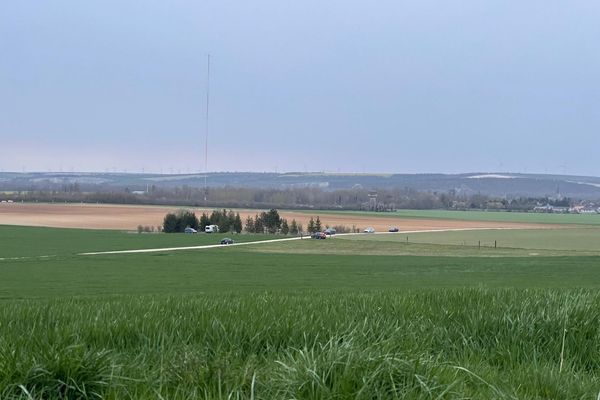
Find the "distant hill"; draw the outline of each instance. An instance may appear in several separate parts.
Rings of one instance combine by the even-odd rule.
[[[208,173],[207,178],[208,186],[213,187],[231,186],[236,187],[269,188],[275,189],[313,187],[329,190],[358,188],[377,189],[410,188],[421,191],[447,192],[453,190],[459,193],[470,194],[480,193],[486,195],[501,197],[529,196],[534,197],[555,196],[559,193],[564,196],[582,199],[600,199],[600,178],[596,177],[557,175],[500,173],[426,174],[355,174],[333,173],[269,173],[225,172],[223,173]],[[1,172],[0,177],[0,190],[5,191],[30,190],[60,190],[69,185],[76,185],[80,191],[100,191],[127,188],[132,191],[142,191],[151,186],[164,187],[188,186],[198,188],[204,187],[204,174],[169,175],[128,173],[23,173]]]

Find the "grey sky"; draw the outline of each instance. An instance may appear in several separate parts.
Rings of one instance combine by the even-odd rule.
[[[600,117],[600,3],[596,1],[311,1],[137,1],[19,0],[0,3],[0,170],[38,170],[191,172],[203,169],[206,54],[212,56],[209,155],[209,170],[372,172],[452,172],[485,171],[537,172],[600,175],[598,156]]]

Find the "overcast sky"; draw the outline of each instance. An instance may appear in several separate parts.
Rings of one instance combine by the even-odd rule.
[[[600,1],[441,1],[280,1],[241,1],[21,0],[0,2],[0,171],[115,171],[194,172],[204,169],[207,54],[211,53],[211,66],[208,170],[214,171],[449,172],[498,171],[600,175]]]

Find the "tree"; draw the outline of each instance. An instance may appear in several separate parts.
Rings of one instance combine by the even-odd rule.
[[[163,231],[166,233],[172,233],[177,231],[178,219],[176,215],[172,213],[168,213],[164,218],[163,223]]]
[[[263,218],[257,214],[255,217],[254,225],[255,229],[255,233],[264,233],[264,225]]]
[[[281,228],[281,219],[277,210],[272,208],[268,213],[263,213],[264,225],[268,231],[268,232],[272,234],[277,232],[277,230]]]
[[[219,213],[220,215],[220,222],[215,224],[219,226],[219,231],[222,232],[227,232],[231,230],[233,221],[230,221],[227,211],[224,209]]]
[[[307,229],[308,229],[308,233],[314,233],[315,231],[315,222],[312,216],[309,221]]]
[[[194,213],[186,210],[180,210],[177,215],[178,221],[177,227],[178,227],[177,231],[183,232],[186,227],[189,227],[197,230],[199,225],[198,219]]]
[[[227,218],[229,226],[229,230],[232,232],[233,232],[237,231],[235,229],[236,216],[233,210],[229,210],[229,211],[227,214]]]
[[[318,215],[314,224],[314,227],[316,232],[320,232],[322,229],[321,222],[319,217]]]
[[[288,223],[286,219],[282,219],[281,226],[281,233],[285,235],[287,235],[289,232],[289,228]]]
[[[289,232],[293,235],[297,235],[299,232],[298,225],[295,219],[292,219],[291,223],[289,227]]]
[[[205,213],[203,213],[200,218],[199,225],[199,227],[200,231],[204,231],[206,226],[210,225],[210,220],[207,214]]]
[[[236,213],[235,218],[233,224],[233,229],[237,234],[241,233],[242,229],[242,222],[239,213]]]
[[[254,219],[250,216],[248,216],[246,220],[245,227],[246,232],[251,233],[255,233],[255,226]]]

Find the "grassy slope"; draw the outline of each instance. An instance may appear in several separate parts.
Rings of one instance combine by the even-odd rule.
[[[600,228],[580,228],[578,229],[548,229],[526,230],[485,230],[442,232],[431,232],[404,234],[345,236],[340,236],[339,239],[384,242],[406,242],[407,236],[410,243],[424,243],[448,245],[458,245],[477,246],[480,241],[482,246],[494,246],[495,240],[497,246],[505,248],[522,249],[566,250],[596,252],[600,254]]]
[[[0,333],[0,399],[31,398],[180,399],[202,398],[309,399],[342,398],[377,399],[400,398],[415,399],[494,398],[499,399],[594,398],[600,387],[600,296],[600,256],[549,257],[473,257],[473,248],[463,257],[357,255],[362,249],[346,255],[331,254],[336,246],[397,246],[401,243],[339,240],[293,242],[267,246],[303,246],[322,254],[269,253],[241,247],[159,254],[75,256],[73,250],[120,245],[128,234],[139,244],[147,244],[145,235],[100,232],[108,236],[81,235],[79,231],[47,230],[38,235],[4,236],[2,244],[17,256],[30,249],[32,237],[55,249],[60,257],[0,261]],[[156,235],[157,240],[198,240],[199,236]],[[561,370],[562,331],[566,328],[564,362]],[[412,244],[434,254],[437,246]]]
[[[0,341],[0,399],[22,398],[187,399],[223,398],[260,399],[460,399],[595,399],[599,385],[600,346],[599,323],[600,298],[595,291],[554,290],[528,291],[474,289],[453,291],[330,293],[323,292],[237,295],[120,297],[109,299],[11,302],[0,308],[0,326],[4,327]],[[568,329],[564,344],[564,362],[561,370],[562,331]]]
[[[403,241],[399,236],[394,239],[388,239],[380,237],[366,238],[357,237],[347,238],[340,237],[326,242],[314,243],[310,241],[279,243],[275,242],[249,248],[246,250],[264,253],[299,254],[357,255],[362,256],[409,256],[442,257],[501,257],[509,259],[515,257],[556,257],[600,256],[600,249],[590,250],[553,250],[549,249],[500,247],[494,248],[493,240],[486,241],[482,240],[482,247],[478,248],[477,240],[458,244],[432,244],[425,240],[421,244],[418,237],[409,236],[410,242],[406,242],[406,234]],[[506,242],[499,242],[498,246],[506,246]]]

